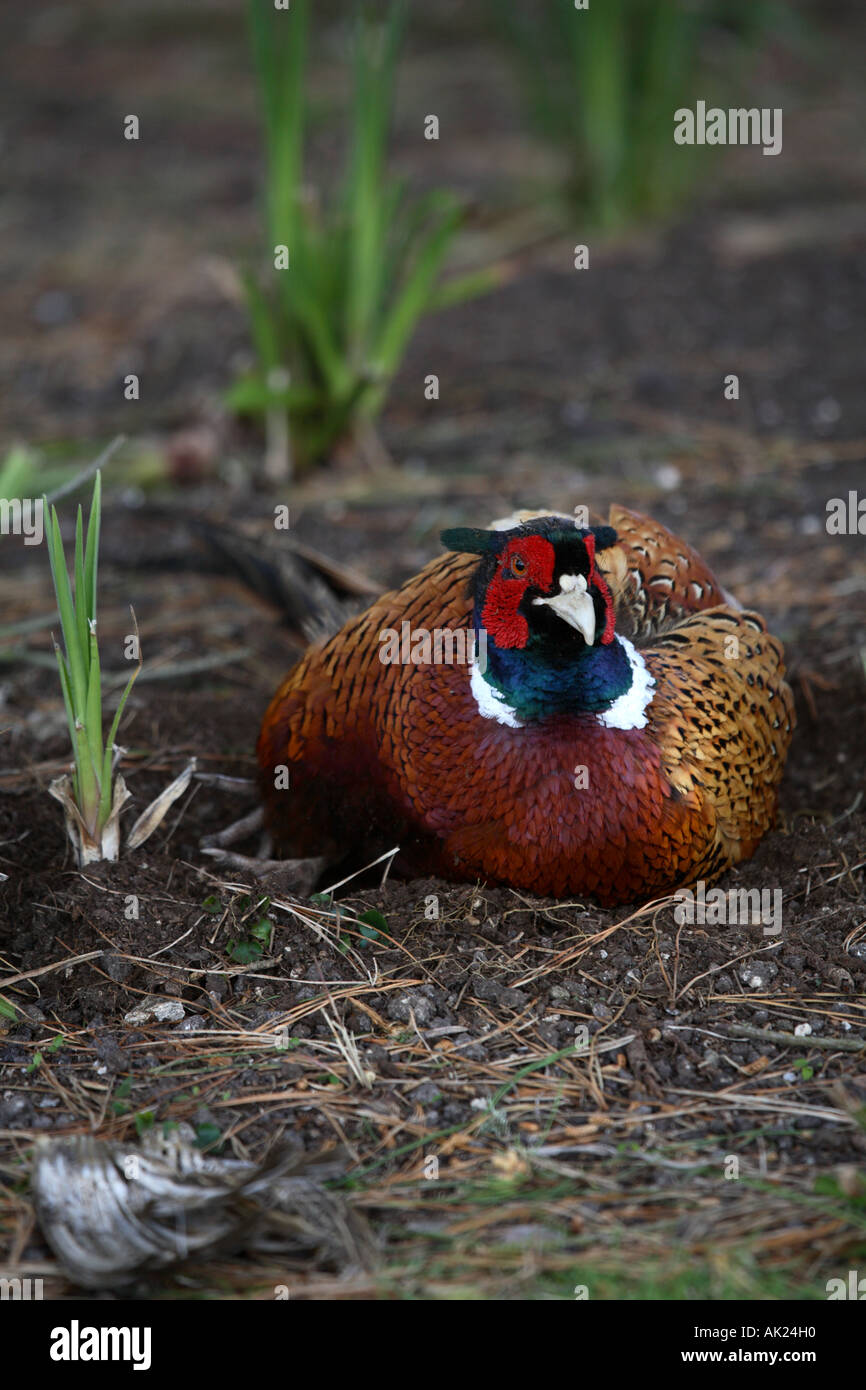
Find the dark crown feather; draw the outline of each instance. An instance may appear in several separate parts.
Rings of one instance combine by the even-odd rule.
[[[492,530],[480,528],[450,528],[441,532],[440,539],[447,550],[482,556],[499,551],[507,541],[521,535],[544,534],[554,545],[558,542],[584,538],[590,534],[594,535],[597,551],[609,548],[617,543],[617,534],[614,528],[605,525],[583,528],[564,525],[559,518],[541,518],[506,531]]]

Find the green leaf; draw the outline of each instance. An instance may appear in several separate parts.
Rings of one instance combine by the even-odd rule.
[[[135,669],[131,674],[123,692],[113,719],[105,746],[104,763],[104,781],[106,785],[110,785],[111,773],[111,762],[118,729],[125,705],[133,685],[142,668],[142,657],[139,649],[138,663]]]
[[[406,5],[398,4],[392,7],[386,22],[380,57],[376,58],[366,16],[362,13],[356,29],[355,60],[355,88],[353,125],[355,137],[348,184],[349,217],[351,229],[346,306],[347,340],[350,357],[357,362],[362,361],[364,349],[371,336],[380,299],[384,261],[382,248],[388,227],[384,219],[387,197],[384,173],[387,140],[393,94],[396,57],[406,19]]]
[[[256,373],[239,379],[227,392],[225,398],[227,404],[239,414],[263,415],[275,407],[282,407],[293,413],[313,409],[321,405],[325,398],[321,391],[310,388],[297,387],[290,385],[283,388],[276,388],[268,383],[260,374]]]
[[[111,790],[110,763],[106,775],[103,766],[101,676],[97,638],[94,626],[89,632],[89,667],[87,701],[85,716],[85,730],[88,756],[95,786],[96,796],[100,799],[98,829],[102,829],[108,814]]]
[[[83,719],[87,685],[83,651],[79,645],[76,619],[56,508],[52,507],[46,537],[48,543],[50,567],[57,601],[69,672],[69,686],[73,712],[76,720]]]
[[[361,936],[371,940],[378,940],[381,934],[388,935],[388,923],[384,915],[376,909],[370,909],[359,915],[357,920],[361,925]]]
[[[229,941],[227,947],[227,955],[238,964],[252,964],[262,956],[264,947],[260,941],[251,940],[237,942]]]
[[[94,481],[94,487],[88,524],[84,562],[86,612],[89,618],[95,622],[97,617],[97,586],[98,558],[101,524],[101,473],[97,471]]]
[[[281,356],[278,343],[277,319],[273,314],[266,299],[253,276],[247,273],[243,280],[254,346],[265,377],[274,368],[281,364]]]
[[[433,312],[464,303],[499,288],[504,282],[504,273],[500,268],[493,267],[452,277],[431,292],[428,302],[428,311]]]
[[[89,649],[89,637],[87,597],[84,573],[83,516],[81,505],[77,507],[74,549],[74,557],[75,611],[78,646],[83,655]]]
[[[252,48],[258,79],[266,146],[268,227],[272,245],[285,244],[292,248],[301,181],[304,120],[304,97],[303,76],[306,63],[309,8],[307,0],[295,0],[288,10],[277,11],[271,0],[248,0]]]
[[[68,664],[59,646],[55,640],[54,647],[58,668],[61,687],[63,696],[71,742],[75,748],[77,738]]]
[[[197,1148],[204,1150],[210,1148],[219,1143],[222,1137],[222,1132],[216,1124],[209,1122],[204,1122],[196,1126],[194,1143]]]
[[[816,1195],[821,1195],[835,1197],[843,1196],[837,1179],[829,1174],[818,1174],[814,1180],[813,1189]]]
[[[405,350],[409,338],[418,320],[427,309],[433,284],[459,221],[459,210],[455,207],[446,213],[422,245],[414,264],[384,325],[377,345],[376,358],[389,378],[394,372]]]

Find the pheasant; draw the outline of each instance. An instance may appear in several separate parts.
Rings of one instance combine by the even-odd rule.
[[[739,609],[692,548],[654,521],[614,504],[605,525],[580,526],[560,513],[521,512],[485,529],[458,528],[441,534],[447,550],[399,589],[385,594],[328,640],[314,645],[280,685],[264,716],[257,747],[267,822],[279,853],[360,866],[399,843],[399,872],[492,883],[559,898],[588,895],[605,905],[649,899],[719,874],[752,854],[776,817],[777,791],[794,725],[793,699],[784,677],[783,650],[757,613]]]

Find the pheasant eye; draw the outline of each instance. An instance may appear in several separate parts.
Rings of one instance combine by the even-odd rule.
[[[525,573],[527,568],[527,563],[521,556],[516,555],[511,558],[510,566],[511,570],[514,575],[521,575]]]

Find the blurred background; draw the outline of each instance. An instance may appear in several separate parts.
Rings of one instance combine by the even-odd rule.
[[[816,468],[833,463],[832,441],[862,437],[866,420],[859,342],[864,280],[863,15],[857,5],[621,1],[578,15],[567,0],[540,6],[437,1],[408,7],[390,70],[383,35],[396,7],[315,1],[302,51],[282,37],[304,17],[257,8],[271,39],[250,43],[251,10],[238,0],[194,0],[178,5],[87,0],[1,16],[5,74],[0,95],[4,163],[0,441],[30,445],[45,463],[81,457],[116,431],[130,440],[112,476],[189,485],[214,479],[241,491],[261,483],[268,414],[272,470],[280,477],[281,408],[290,413],[294,481],[323,461],[332,469],[395,468],[432,495],[453,475],[481,474],[485,494],[505,470],[518,484],[578,487],[583,476],[632,477],[642,487],[708,450],[734,476],[758,473],[796,492],[803,447]],[[672,110],[697,100],[784,110],[784,149],[774,158],[753,147],[689,149],[673,145]],[[279,222],[280,181],[298,167],[303,190],[285,234],[302,224],[316,284],[309,312],[324,316],[338,363],[329,376],[310,343],[310,316],[281,305],[270,251]],[[403,179],[408,257],[386,244],[391,183]],[[432,290],[398,295],[438,232]],[[362,277],[371,303],[355,305],[354,328],[344,325],[346,285]],[[363,226],[373,249],[354,263],[339,237]],[[297,166],[288,140],[267,142],[267,112],[278,130],[297,129]],[[279,104],[292,83],[307,95],[304,116]],[[359,142],[370,173],[366,183],[347,172]],[[740,401],[723,399],[725,373],[740,375]],[[363,76],[394,115],[368,109]],[[574,271],[572,247],[589,245],[590,271]],[[140,377],[139,400],[124,399],[127,374]],[[439,401],[425,399],[425,377],[438,375]],[[138,117],[139,139],[123,138],[127,115]],[[438,117],[439,139],[424,139],[426,116]],[[291,372],[289,392],[270,373],[273,365]],[[247,294],[256,281],[260,323]],[[707,483],[703,459],[692,483]],[[358,11],[371,21],[359,37]]]

